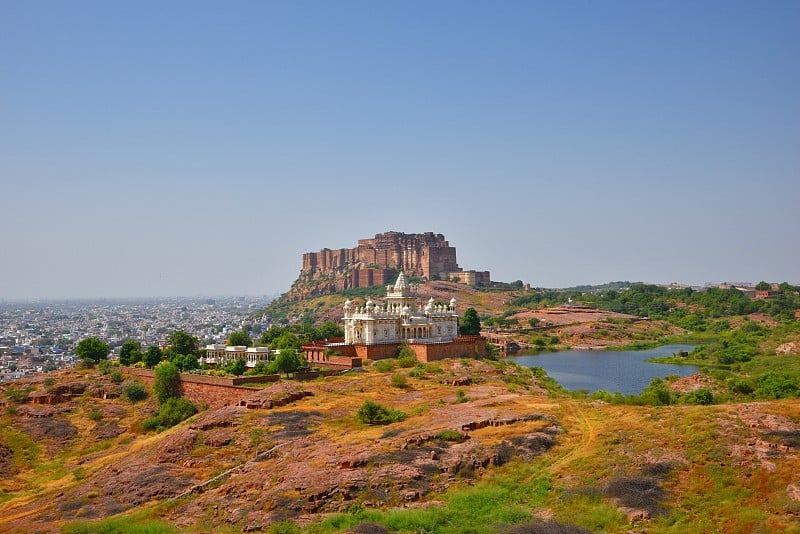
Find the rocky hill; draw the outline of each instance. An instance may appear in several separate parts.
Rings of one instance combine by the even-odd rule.
[[[153,400],[132,404],[119,395],[133,378],[76,370],[0,387],[4,405],[0,423],[0,532],[91,532],[122,523],[132,532],[147,525],[151,532],[242,532],[263,531],[374,532],[426,530],[430,532],[530,532],[535,524],[610,532],[667,531],[678,521],[686,532],[704,530],[704,525],[730,524],[739,530],[792,531],[800,513],[800,403],[796,400],[711,406],[617,406],[562,396],[549,382],[526,370],[500,362],[448,360],[435,365],[368,369],[310,382],[283,381],[261,388],[243,390],[239,403],[208,410],[161,434],[143,432],[142,421],[157,408]],[[356,414],[368,399],[405,414],[389,425],[371,425],[360,422]]]

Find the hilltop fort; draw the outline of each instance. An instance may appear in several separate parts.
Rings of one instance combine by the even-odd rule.
[[[410,276],[431,280],[456,280],[473,286],[490,282],[490,273],[486,271],[463,270],[457,265],[456,252],[443,235],[430,232],[413,234],[391,231],[377,234],[372,238],[358,240],[357,247],[334,249],[325,248],[320,251],[303,254],[301,272],[290,293],[290,298],[301,298],[353,288],[391,284],[401,271]]]

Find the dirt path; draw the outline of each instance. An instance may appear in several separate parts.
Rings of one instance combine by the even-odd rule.
[[[553,462],[549,467],[551,473],[555,473],[566,467],[577,458],[588,455],[591,450],[591,446],[596,440],[597,432],[595,423],[592,421],[584,404],[580,402],[573,401],[565,404],[569,409],[571,418],[575,423],[575,428],[567,429],[568,433],[578,431],[581,433],[579,442],[574,447],[567,451]]]
[[[562,439],[567,449],[556,453],[550,452],[543,458],[549,458],[550,462],[543,463],[540,468],[530,474],[522,483],[528,483],[533,479],[546,473],[556,474],[568,467],[577,458],[590,455],[592,446],[596,440],[597,434],[596,425],[592,420],[584,403],[565,400],[563,405],[567,410],[567,417],[564,421],[566,439]],[[581,433],[574,440],[570,437],[575,433]]]

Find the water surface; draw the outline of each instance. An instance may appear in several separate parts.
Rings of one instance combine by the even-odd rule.
[[[549,375],[568,390],[587,390],[591,392],[602,390],[627,394],[640,394],[653,378],[671,375],[687,376],[698,372],[698,366],[649,363],[644,360],[656,357],[672,355],[679,351],[691,351],[695,345],[672,344],[641,351],[622,350],[618,351],[594,350],[571,350],[533,354],[523,353],[507,358],[523,366],[543,368]]]

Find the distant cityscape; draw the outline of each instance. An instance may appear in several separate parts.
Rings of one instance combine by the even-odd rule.
[[[271,326],[271,317],[265,314],[257,315],[273,297],[248,297],[192,298],[188,297],[141,299],[106,299],[90,301],[0,301],[0,382],[15,380],[27,376],[73,367],[78,361],[73,348],[84,338],[95,337],[109,344],[113,357],[125,339],[134,339],[144,346],[157,345],[164,349],[168,334],[177,330],[183,330],[198,338],[201,346],[224,343],[231,331],[246,329],[256,337]],[[674,283],[661,285],[670,289],[689,288],[700,290],[710,287],[739,290],[752,299],[767,300],[777,291],[777,284],[758,289],[750,282],[708,284],[702,287]],[[629,286],[628,281],[598,286],[575,286],[587,291],[614,286]]]
[[[117,351],[125,339],[133,339],[145,346],[164,345],[166,336],[175,330],[184,330],[199,338],[201,344],[222,342],[231,331],[246,328],[258,336],[270,326],[270,317],[264,316],[250,318],[271,301],[270,297],[225,297],[221,298],[179,298],[124,300],[30,302],[0,302],[0,382],[13,380],[34,374],[72,367],[78,360],[74,354],[74,347],[84,338],[95,337],[109,344],[113,352]]]

